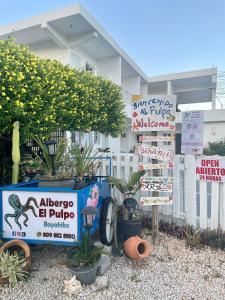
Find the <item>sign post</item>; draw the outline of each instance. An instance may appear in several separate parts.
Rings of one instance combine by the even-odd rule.
[[[158,244],[158,238],[159,234],[158,227],[158,205],[153,205],[152,208],[152,232],[153,244]],[[155,169],[154,171],[153,169],[153,176],[160,176],[160,171],[159,169]],[[159,192],[153,192],[153,197],[157,197],[159,196]],[[158,160],[152,160],[153,163],[158,163]],[[157,132],[153,132],[153,136],[157,136]],[[157,146],[157,142],[155,142],[151,143],[155,146]]]
[[[172,192],[172,184],[168,184],[161,180],[162,176],[161,175],[162,169],[169,169],[173,168],[173,164],[174,152],[164,148],[158,147],[158,143],[166,143],[164,142],[174,143],[174,133],[170,136],[162,135],[158,135],[158,132],[165,133],[175,131],[176,100],[176,96],[172,95],[149,95],[144,98],[138,97],[133,97],[132,128],[133,132],[148,132],[152,134],[148,136],[140,136],[139,142],[147,143],[151,143],[151,146],[140,143],[136,150],[136,153],[141,156],[152,160],[152,162],[147,164],[143,164],[138,168],[141,170],[146,170],[152,172],[152,178],[159,178],[152,182],[154,183],[145,182],[143,177],[143,183],[141,190],[148,193],[148,197],[141,197],[140,204],[144,206],[148,205],[152,206],[152,236],[154,245],[158,243],[158,205],[172,204],[172,197],[167,196],[163,197],[159,196],[161,192],[170,193]]]

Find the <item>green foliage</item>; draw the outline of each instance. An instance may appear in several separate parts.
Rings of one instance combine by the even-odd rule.
[[[108,183],[116,187],[121,194],[124,200],[125,199],[134,196],[140,188],[141,186],[141,177],[147,172],[145,171],[138,171],[133,173],[127,182],[123,179],[119,179],[115,177],[111,176],[108,177],[107,180]]]
[[[61,176],[61,173],[63,173],[63,169],[65,166],[67,160],[69,160],[68,156],[64,153],[66,153],[67,144],[64,139],[61,139],[58,144],[56,150],[55,155],[51,157],[48,152],[48,149],[43,140],[39,137],[34,138],[42,152],[42,155],[38,155],[38,154],[34,152],[36,158],[33,162],[33,164],[37,166],[37,168],[43,175],[43,177],[47,178],[51,178],[55,176],[52,171],[56,171],[56,175]],[[54,166],[54,170],[53,169],[53,164]]]
[[[94,246],[91,246],[89,237],[87,232],[86,232],[82,234],[81,242],[79,246],[74,247],[70,253],[69,253],[67,261],[67,265],[73,267],[87,267],[95,265],[95,264],[99,259],[101,255],[102,249],[98,247]]]
[[[20,258],[19,257],[17,253],[14,253],[10,254],[7,252],[3,252],[1,253],[0,254],[0,276],[4,278],[8,278],[10,287],[14,287],[20,279],[21,280],[22,280],[26,278],[27,274],[24,270],[25,265],[26,267],[26,263],[24,259]]]
[[[203,153],[205,155],[216,155],[225,156],[225,141],[219,141],[215,142],[209,142],[208,147],[206,148],[204,148]]]
[[[89,176],[94,174],[93,170],[97,171],[96,169],[98,168],[99,164],[98,160],[96,160],[97,154],[98,156],[98,150],[97,152],[93,152],[93,144],[89,145],[85,144],[85,146],[81,147],[80,145],[76,144],[69,150],[69,154],[70,154],[72,159],[71,162],[72,167],[74,170],[76,176],[79,181],[83,181],[85,175]]]
[[[120,135],[125,119],[123,108],[124,108],[122,99],[121,88],[110,81],[106,80],[99,76],[95,76],[89,72],[81,71],[77,71],[55,60],[41,59],[29,51],[28,47],[16,44],[12,39],[4,41],[0,41],[0,77],[1,81],[0,92],[0,132],[5,134],[12,132],[12,124],[16,121],[20,121],[21,135],[22,141],[35,135],[46,135],[54,131],[58,128],[65,130],[92,131],[97,131],[114,136]]]

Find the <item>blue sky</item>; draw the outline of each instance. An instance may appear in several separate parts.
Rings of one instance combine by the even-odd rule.
[[[221,70],[225,70],[225,0],[125,0],[79,0],[98,21],[136,62],[143,70],[149,76],[190,70],[215,66]],[[63,0],[0,0],[0,10],[1,14],[0,25],[9,23],[34,15],[62,7],[66,5],[78,2],[79,1]]]

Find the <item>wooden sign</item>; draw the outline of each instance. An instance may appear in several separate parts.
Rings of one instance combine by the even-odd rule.
[[[150,170],[167,169],[173,169],[174,167],[174,162],[172,161],[165,163],[155,163],[143,164],[139,164],[139,170],[141,171],[146,170]]]
[[[141,191],[154,192],[167,192],[169,193],[173,191],[173,185],[170,183],[166,183],[160,182],[156,183],[148,182],[142,182],[141,185]]]
[[[167,160],[173,160],[175,155],[174,152],[175,151],[171,151],[157,147],[153,146],[150,146],[143,144],[139,145],[138,145],[136,149],[136,154],[142,156],[148,157],[153,159],[169,161]]]
[[[132,114],[132,128],[133,132],[148,131],[175,131],[176,104],[176,95],[149,95],[144,98],[138,99],[132,103],[133,107]]]
[[[173,142],[175,141],[175,137],[174,135],[168,136],[148,136],[140,135],[139,138],[139,142]]]
[[[154,176],[156,177],[150,176],[143,176],[142,179],[143,182],[155,182],[170,183],[174,182],[175,178],[173,177],[168,177]]]
[[[143,206],[144,206],[151,205],[149,206],[156,205],[171,205],[173,202],[173,198],[168,196],[168,197],[166,196],[164,197],[141,197],[140,201],[140,205]]]

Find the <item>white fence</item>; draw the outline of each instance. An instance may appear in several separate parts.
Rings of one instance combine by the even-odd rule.
[[[174,199],[173,205],[163,206],[159,206],[160,218],[164,218],[176,221],[182,220],[194,225],[198,225],[203,229],[208,228],[215,229],[219,227],[225,230],[225,206],[224,202],[225,190],[225,184],[221,183],[213,182],[196,181],[195,166],[195,157],[192,155],[177,155],[175,158],[175,166],[173,175],[175,179],[173,195]],[[126,153],[126,154],[113,155],[112,165],[113,163],[113,175],[119,178],[123,178],[127,180],[132,172],[137,170],[140,159],[135,155]],[[164,176],[168,175],[172,177],[171,170],[162,170],[162,175]],[[119,195],[114,190],[114,196],[119,199]],[[139,199],[141,195],[140,191],[136,198]],[[151,210],[151,207],[145,207],[145,209]],[[143,196],[146,196],[145,192],[141,192]]]

